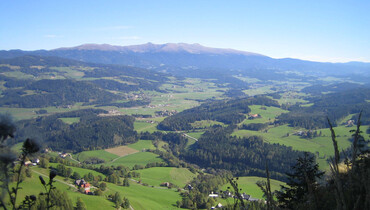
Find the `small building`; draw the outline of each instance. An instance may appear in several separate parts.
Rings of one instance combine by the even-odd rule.
[[[173,184],[169,182],[163,182],[165,183],[161,183],[160,186],[165,187],[172,187]]]
[[[83,179],[77,179],[79,180],[75,180],[75,185],[76,185],[80,188],[82,188],[84,193],[86,194],[90,194],[91,193],[90,186],[91,188],[90,183],[87,182]]]
[[[65,158],[70,155],[67,153],[63,153],[61,154],[60,155],[61,158]]]
[[[252,119],[258,118],[262,117],[258,114],[248,114],[248,119],[250,119],[251,120]]]
[[[24,165],[27,166],[32,165],[32,162],[30,161],[25,161]]]
[[[244,200],[248,200],[252,197],[251,196],[245,193],[242,193],[241,196]]]
[[[211,194],[209,194],[209,197],[219,197],[219,195],[215,193],[211,192]]]

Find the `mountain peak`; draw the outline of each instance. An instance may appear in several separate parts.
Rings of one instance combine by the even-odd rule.
[[[106,44],[85,44],[74,47],[68,48],[59,48],[54,50],[89,50],[112,51],[128,52],[141,53],[155,53],[164,52],[181,53],[199,54],[203,53],[210,54],[233,54],[246,55],[263,56],[259,54],[231,49],[227,49],[206,47],[197,43],[192,44],[184,43],[176,43],[156,44],[149,42],[145,44],[125,46],[117,46]]]

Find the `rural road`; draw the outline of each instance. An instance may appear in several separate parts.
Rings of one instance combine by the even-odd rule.
[[[188,135],[189,134],[183,133],[186,137],[193,139],[193,140],[197,141],[199,140],[193,137]]]
[[[74,185],[61,180],[54,178],[54,180],[69,186],[75,188],[77,190],[76,186]],[[38,174],[47,178],[49,178],[49,176],[37,171],[33,170],[32,171]]]

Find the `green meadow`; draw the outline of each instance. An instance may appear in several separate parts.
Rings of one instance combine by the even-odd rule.
[[[78,192],[76,188],[72,187],[66,184],[71,184],[74,180],[64,180],[64,178],[58,176],[54,179],[58,180],[53,184],[56,188],[66,193],[73,204],[75,206],[78,197],[82,198],[88,209],[96,210],[105,209],[114,209],[114,203],[108,200],[106,196],[119,192],[124,197],[128,198],[133,209],[176,209],[175,205],[177,200],[181,200],[179,193],[174,190],[157,188],[144,186],[130,180],[130,186],[128,187],[119,186],[111,183],[107,183],[107,190],[104,191],[102,196],[86,195]],[[26,195],[37,195],[41,192],[45,191],[38,178],[40,172],[45,175],[48,175],[48,170],[40,170],[36,168],[39,173],[33,172],[33,176],[30,178],[26,178],[21,184],[22,189],[19,191],[17,203],[20,204],[23,199]],[[48,178],[44,176],[44,180],[48,183]],[[93,173],[93,171],[89,170],[88,171]]]
[[[76,167],[70,166],[64,166],[67,168],[71,168],[73,172],[72,171],[72,175],[74,171],[75,172],[79,173],[82,176],[89,174],[87,173],[91,173],[95,176],[99,176],[99,175],[103,177],[104,179],[105,177],[105,175],[96,171],[83,168]],[[59,163],[50,163],[49,166],[50,167],[56,168]],[[45,170],[39,169],[40,172],[44,172],[46,174]]]
[[[191,123],[191,124],[194,129],[203,128],[210,127],[214,125],[218,125],[225,126],[225,124],[217,121],[211,120],[204,120],[200,121],[197,121],[193,123]]]
[[[199,139],[204,132],[203,131],[201,132],[193,132],[185,133],[188,135],[194,138]],[[190,142],[190,139],[189,140]]]
[[[262,117],[260,118],[256,118],[252,120],[246,119],[242,122],[242,124],[257,123],[265,123],[274,121],[275,118],[281,114],[289,111],[285,110],[275,107],[269,107],[258,105],[252,105],[248,107],[251,109],[251,114],[258,114]]]
[[[106,161],[107,162],[111,161],[119,156],[108,152],[104,150],[94,150],[90,151],[85,151],[78,153],[75,155],[73,155],[73,157],[81,162],[82,162],[92,157],[97,157]]]
[[[263,193],[262,191],[256,184],[257,181],[266,181],[266,178],[251,176],[249,177],[240,177],[237,181],[241,193],[245,192],[245,193],[250,195],[254,198],[263,199]],[[280,190],[280,185],[284,185],[286,183],[277,180],[271,179],[270,180],[271,186],[271,190],[274,191],[276,190]],[[228,189],[229,186],[231,191],[234,191],[229,183],[220,188],[224,191]]]
[[[132,144],[126,145],[129,147],[133,149],[135,149],[139,151],[146,149],[155,149],[155,148],[151,140],[140,140],[137,142]]]
[[[150,168],[139,170],[136,171],[140,173],[140,178],[142,182],[151,185],[156,186],[160,186],[160,184],[165,182],[169,182],[176,185],[180,188],[182,188],[193,179],[196,175],[191,172],[186,168],[164,167],[152,167],[154,168]]]
[[[103,164],[106,165],[115,165],[113,166],[123,165],[131,168],[135,165],[140,165],[144,166],[149,163],[158,162],[163,162],[163,160],[157,155],[153,153],[149,152],[139,152],[137,153],[131,154],[126,156],[120,157],[114,161],[112,162],[108,162]]]
[[[157,123],[150,123],[143,121],[135,121],[134,124],[134,129],[138,132],[148,132],[152,133],[153,132],[158,131],[156,127],[157,125]],[[152,120],[151,118],[150,120]]]
[[[57,118],[63,121],[64,123],[69,124],[77,123],[81,120],[80,119],[79,117],[76,117],[72,118]]]
[[[72,202],[74,207],[79,196],[84,202],[89,210],[99,210],[103,207],[107,209],[114,209],[114,204],[108,200],[103,196],[98,196],[86,195],[81,193],[77,191],[77,189],[66,184],[72,184],[73,180],[64,181],[64,178],[57,176],[56,179],[59,180],[55,182],[54,185],[57,189],[63,191],[61,192],[66,192],[69,198]],[[37,195],[41,192],[46,192],[39,179],[40,174],[40,172],[45,175],[43,178],[48,183],[48,174],[49,174],[48,170],[40,170],[34,166],[33,170],[35,170],[32,174],[32,178],[27,178],[19,185],[23,188],[19,190],[17,202],[19,205],[26,195]],[[93,171],[88,170],[92,173]],[[38,173],[34,172],[37,171]]]
[[[174,190],[157,188],[155,187],[144,186],[130,180],[130,186],[126,187],[115,185],[107,182],[107,186],[108,190],[105,194],[110,194],[115,192],[119,192],[123,196],[129,199],[131,205],[135,210],[160,209],[176,209],[176,201],[181,199],[179,193]]]

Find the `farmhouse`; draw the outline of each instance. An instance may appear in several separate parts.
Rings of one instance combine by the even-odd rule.
[[[75,185],[76,185],[81,189],[83,189],[83,191],[85,194],[89,194],[91,193],[90,188],[90,183],[87,182],[83,179],[79,179],[75,181]]]
[[[70,154],[66,153],[60,153],[60,157],[63,158],[67,158],[65,157],[70,156]]]
[[[257,114],[248,114],[248,119],[252,120],[251,119],[261,118],[261,115]]]

